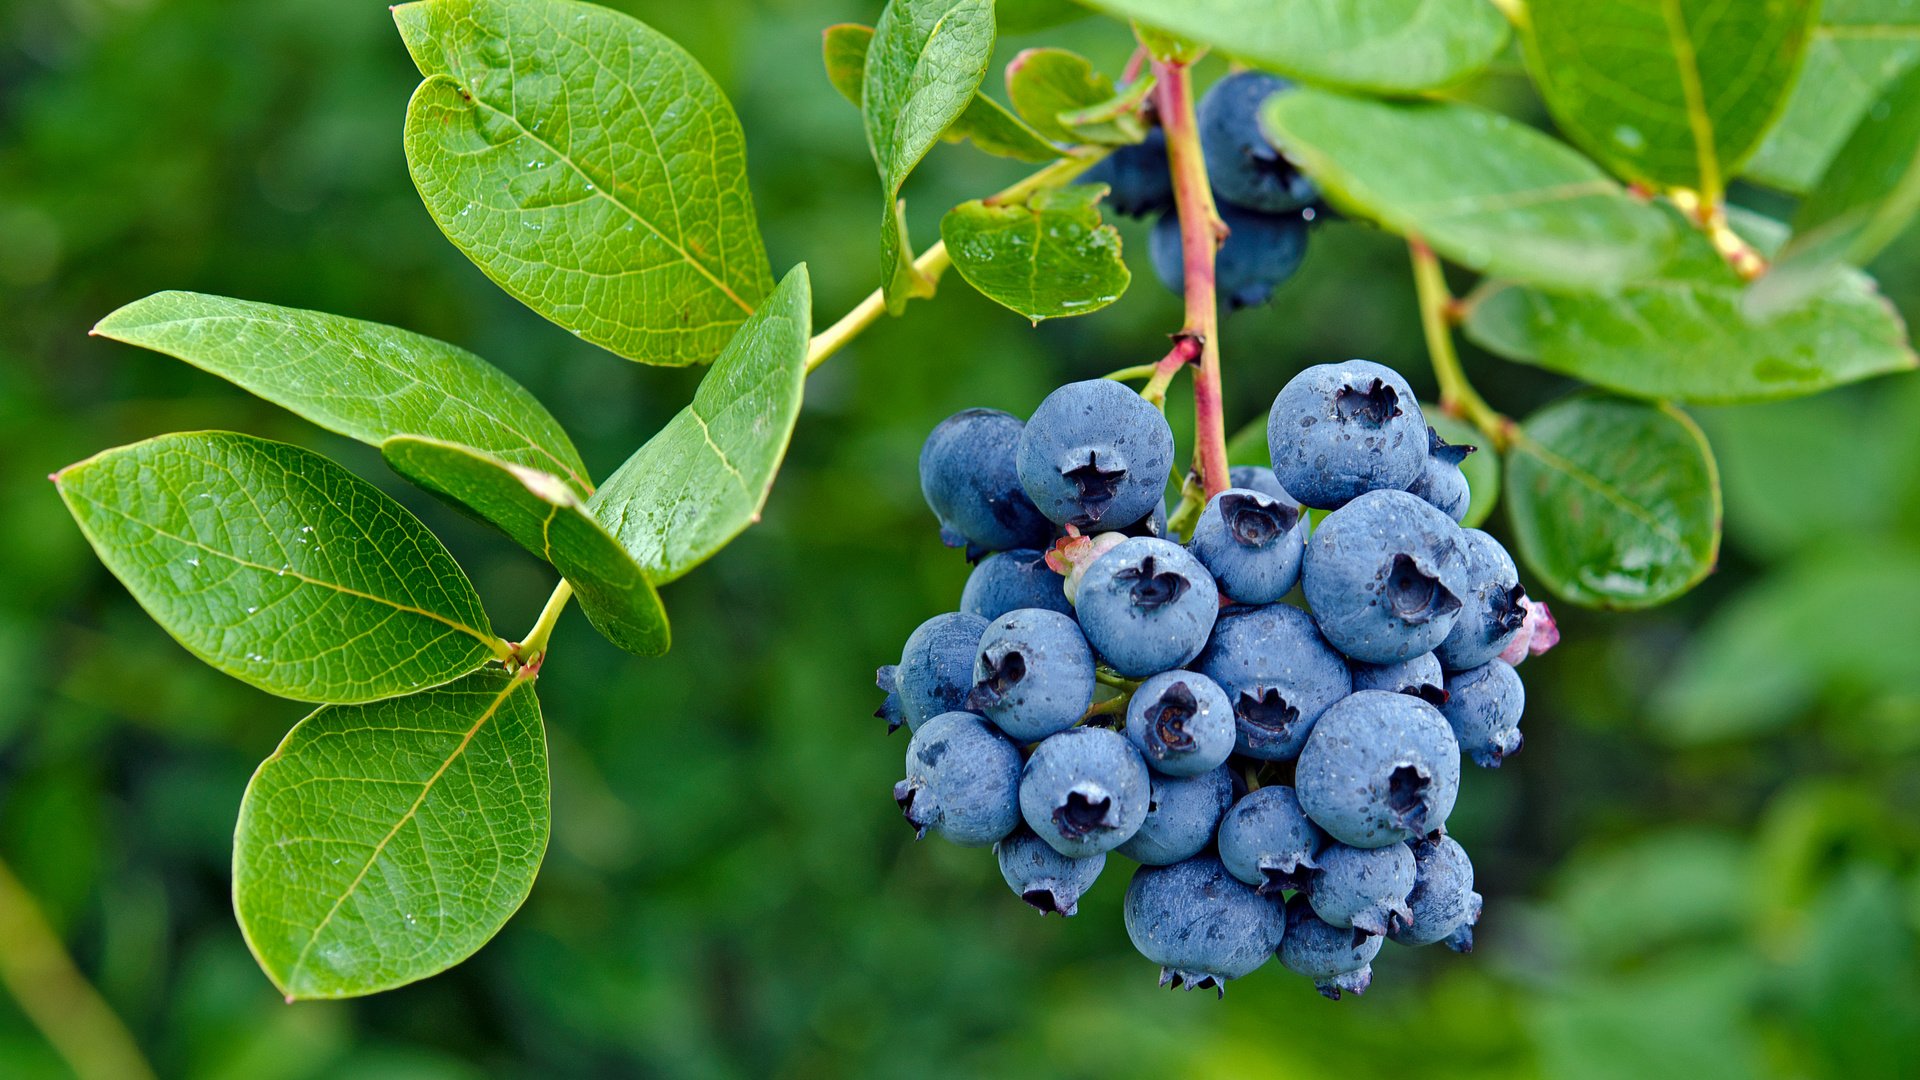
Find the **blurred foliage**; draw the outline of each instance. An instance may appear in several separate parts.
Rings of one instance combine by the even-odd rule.
[[[542,683],[553,739],[554,845],[532,898],[498,941],[453,973],[360,1003],[283,1006],[247,955],[228,908],[228,846],[243,784],[302,711],[202,668],[162,634],[89,556],[44,476],[98,449],[173,429],[230,428],[325,449],[394,493],[444,534],[506,632],[530,624],[551,582],[534,560],[393,480],[372,451],[326,436],[186,366],[83,335],[99,314],[161,287],[196,289],[392,322],[473,348],[528,384],[570,427],[601,476],[685,402],[699,373],[641,369],[575,340],[499,293],[439,235],[407,180],[398,129],[415,76],[382,4],[313,0],[29,0],[0,9],[0,543],[0,650],[0,848],[164,1075],[220,1078],[617,1076],[1307,1075],[1461,1077],[1891,1077],[1920,1075],[1920,689],[1920,381],[1888,379],[1801,402],[1703,414],[1726,475],[1728,544],[1719,572],[1680,604],[1631,616],[1565,611],[1565,645],[1528,665],[1527,753],[1467,786],[1453,829],[1474,855],[1489,909],[1475,955],[1393,951],[1368,996],[1332,1006],[1300,980],[1257,974],[1222,1001],[1161,991],[1120,927],[1121,873],[1101,882],[1072,921],[1040,920],[1009,895],[984,854],[912,842],[887,796],[905,743],[882,736],[869,677],[922,618],[954,604],[966,567],[937,541],[916,489],[915,452],[937,419],[968,404],[1027,412],[1051,385],[1157,357],[1179,306],[1149,279],[1099,316],[1035,329],[952,280],[939,298],[869,332],[813,378],[795,447],[761,525],[670,592],[678,640],[669,658],[642,662],[613,650],[570,613]],[[753,184],[774,266],[812,263],[821,318],[834,317],[873,287],[872,171],[858,120],[818,70],[821,27],[874,17],[876,4],[815,0],[618,3],[685,44],[729,91],[746,124]],[[1424,372],[1404,249],[1390,238],[1338,223],[1318,233],[1305,270],[1272,305],[1226,323],[1229,422],[1244,423],[1298,366],[1353,354]],[[1007,183],[1025,167],[943,146],[907,189],[914,229],[931,236],[942,209]],[[1008,0],[1045,32],[1003,35],[997,59],[1043,41],[1075,48],[1115,72],[1131,48],[1119,24]],[[1466,361],[1494,402],[1517,414],[1565,391],[1555,376],[1470,354]],[[63,1076],[63,1065],[10,1001],[0,998],[0,1075]],[[1876,265],[1895,303],[1920,313],[1920,247],[1909,237]],[[1469,94],[1512,102],[1523,84],[1494,76]],[[1122,224],[1129,257],[1144,272],[1144,230]]]

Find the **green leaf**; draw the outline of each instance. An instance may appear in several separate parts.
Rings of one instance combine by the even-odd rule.
[[[1886,85],[1920,57],[1920,12],[1907,0],[1828,0],[1821,6],[1820,21],[1813,29],[1804,67],[1782,114],[1744,171],[1747,178],[1791,192],[1808,192],[1826,171],[1828,163]]]
[[[1002,105],[982,93],[977,93],[966,110],[941,137],[948,142],[970,141],[981,151],[998,156],[1034,163],[1048,162],[1065,156],[1065,151],[1046,140]]]
[[[1704,436],[1690,418],[1670,406],[1646,404],[1595,394],[1581,394],[1545,408],[1524,422],[1507,454],[1505,492],[1519,551],[1536,575],[1558,596],[1584,606],[1634,610],[1663,603],[1691,589],[1715,566],[1720,538],[1720,495],[1716,468]]]
[[[861,105],[865,59],[874,34],[873,28],[859,24],[845,23],[827,27],[823,34],[823,61],[827,76],[834,89],[857,108]]]
[[[305,701],[353,704],[441,685],[507,654],[507,646],[491,632],[475,589],[436,537],[393,499],[323,456],[292,446],[230,432],[172,434],[102,453],[54,474],[59,493],[102,561],[167,632],[207,664],[270,693]]]
[[[667,618],[657,593],[633,558],[587,511],[582,497],[555,475],[504,461],[459,444],[413,436],[398,436],[382,444],[382,453],[390,466],[416,484],[468,507],[533,553],[550,562],[572,586],[587,617],[604,636],[627,651],[644,656],[662,655],[670,645]]]
[[[1060,122],[1077,136],[1079,141],[1108,145],[1125,145],[1144,141],[1148,129],[1140,114],[1158,81],[1149,70],[1107,99],[1075,110],[1064,111],[1059,116]]]
[[[723,352],[703,380],[692,402],[641,448],[589,499],[588,508],[623,544],[657,585],[672,581],[721,549],[759,516],[789,442],[801,403],[810,330],[811,292],[805,264],[795,267]]]
[[[1095,70],[1088,59],[1063,48],[1031,48],[1017,55],[1006,69],[1008,94],[1015,111],[1046,138],[1069,143],[1088,141],[1111,143],[1138,143],[1145,135],[1145,126],[1137,115],[1125,111],[1123,104],[1130,99],[1136,107],[1145,82],[1138,80],[1127,95],[1117,94],[1111,78]],[[1078,126],[1066,123],[1064,115],[1086,113]],[[1103,120],[1101,110],[1112,113]]]
[[[910,172],[972,102],[991,58],[994,35],[992,0],[890,0],[878,21],[863,73],[862,112],[869,144],[880,174],[885,195],[881,225],[883,286],[890,311],[900,312],[910,296],[930,295],[931,290],[912,268],[911,246],[899,205],[900,190]]]
[[[260,966],[288,1000],[350,998],[389,989],[438,973],[466,959],[493,937],[527,897],[547,847],[550,821],[546,740],[531,676],[487,670],[435,690],[371,704],[324,707],[302,720],[257,771],[246,789],[234,837],[233,904],[244,934]]]
[[[1558,294],[1536,289],[1510,288],[1494,292],[1473,306],[1465,325],[1470,338],[1493,352],[1634,396],[1708,404],[1745,403],[1798,396],[1916,365],[1901,319],[1865,275],[1851,269],[1835,274],[1799,304],[1760,319],[1743,311],[1744,283],[1699,231],[1676,226],[1677,245],[1660,273],[1612,294]]]
[[[1262,109],[1266,132],[1342,207],[1401,233],[1420,236],[1440,254],[1467,267],[1510,279],[1577,290],[1611,288],[1657,269],[1672,241],[1672,228],[1660,210],[1633,198],[1586,158],[1554,139],[1499,114],[1461,104],[1377,102],[1311,90],[1296,90],[1272,96]]]
[[[425,79],[409,104],[404,141],[412,178],[435,220],[453,243],[509,294],[584,339],[641,363],[681,365],[710,361],[771,287],[771,277],[748,188],[744,141],[735,112],[711,77],[680,46],[627,15],[573,0],[430,0],[395,7],[396,24]]]
[[[1463,527],[1479,527],[1488,519],[1498,502],[1500,491],[1501,462],[1499,454],[1488,439],[1471,424],[1441,411],[1439,405],[1423,403],[1421,407],[1426,420],[1446,442],[1456,445],[1469,445],[1477,448],[1460,465],[1467,480],[1472,497],[1468,510],[1461,523]]]
[[[1530,0],[1524,44],[1530,71],[1559,127],[1619,176],[1658,188],[1687,188],[1717,199],[1776,118],[1800,68],[1818,5],[1804,0],[1612,0]]]
[[[1455,83],[1488,64],[1508,41],[1508,23],[1488,0],[1084,0],[1089,6],[1211,46],[1224,53],[1306,82],[1386,94],[1403,94]]]
[[[984,295],[1033,321],[1091,313],[1120,298],[1131,278],[1122,257],[1120,236],[1112,226],[1102,224],[1096,202],[1107,193],[1105,185],[1074,185],[1040,193],[1024,205],[988,205],[980,199],[961,204],[944,217],[941,231],[956,270]]]
[[[161,292],[122,307],[98,322],[91,333],[170,355],[227,380],[322,427],[376,446],[395,434],[412,433],[466,445],[515,465],[556,473],[579,493],[591,491],[585,466],[563,428],[527,390],[478,356],[449,344],[394,327],[322,313],[189,292]]]

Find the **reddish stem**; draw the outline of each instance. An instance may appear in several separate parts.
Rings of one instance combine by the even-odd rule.
[[[1141,392],[1141,396],[1157,406],[1163,405],[1166,391],[1180,370],[1199,361],[1203,351],[1202,343],[1195,337],[1184,332],[1173,335],[1174,344],[1166,356],[1155,364],[1148,382]]]
[[[1136,47],[1124,69],[1120,83],[1124,87],[1132,84],[1139,76],[1141,71],[1149,57],[1150,53],[1145,44]]]

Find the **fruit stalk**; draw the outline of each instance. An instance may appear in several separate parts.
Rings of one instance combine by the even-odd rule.
[[[1181,233],[1184,277],[1185,322],[1179,337],[1195,339],[1200,345],[1199,368],[1195,376],[1196,443],[1194,465],[1208,499],[1229,486],[1221,383],[1215,257],[1226,230],[1213,200],[1198,133],[1189,64],[1180,60],[1154,60],[1158,109],[1165,134]]]
[[[1500,452],[1507,450],[1513,439],[1514,423],[1492,408],[1469,383],[1453,345],[1449,313],[1454,307],[1454,300],[1447,287],[1437,257],[1425,243],[1416,237],[1408,238],[1422,326],[1432,367],[1439,385],[1441,410],[1449,414],[1466,419],[1482,432]]]
[[[573,591],[571,584],[563,578],[554,589],[533,627],[526,636],[514,649],[514,666],[538,666],[543,660],[551,635],[560,615],[570,601]]]

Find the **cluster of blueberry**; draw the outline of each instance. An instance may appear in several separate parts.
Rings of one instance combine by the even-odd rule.
[[[1274,956],[1332,997],[1365,989],[1382,940],[1468,949],[1480,905],[1467,855],[1442,829],[1455,802],[1463,754],[1490,768],[1519,749],[1523,691],[1515,669],[1546,612],[1525,598],[1513,561],[1492,536],[1457,525],[1469,502],[1461,454],[1432,435],[1406,381],[1384,366],[1360,360],[1305,369],[1277,395],[1268,422],[1272,468],[1234,468],[1230,487],[1209,499],[1184,546],[1168,535],[1164,500],[1175,444],[1162,413],[1120,382],[1094,379],[1057,388],[1026,422],[998,410],[970,409],[940,423],[921,451],[920,482],[948,542],[980,557],[955,612],[931,618],[909,637],[899,664],[879,669],[883,717],[914,730],[895,797],[910,825],[966,846],[994,846],[1007,884],[1040,911],[1071,915],[1113,850],[1140,863],[1125,896],[1125,924],[1137,949],[1163,967],[1162,984],[1220,988]],[[1302,505],[1328,511],[1314,528]],[[1306,607],[1282,602],[1298,588]]]
[[[1232,310],[1266,303],[1275,289],[1297,271],[1305,256],[1309,224],[1324,215],[1316,186],[1285,159],[1263,136],[1258,125],[1258,108],[1268,96],[1291,85],[1281,78],[1258,72],[1240,72],[1221,79],[1202,98],[1196,111],[1202,149],[1217,208],[1230,233],[1216,256],[1216,285],[1223,303]],[[1111,188],[1105,204],[1133,218],[1160,215],[1149,237],[1149,252],[1156,275],[1178,295],[1184,287],[1181,229],[1175,212],[1164,132],[1156,126],[1145,141],[1121,148],[1082,175],[1081,183],[1105,183]]]

